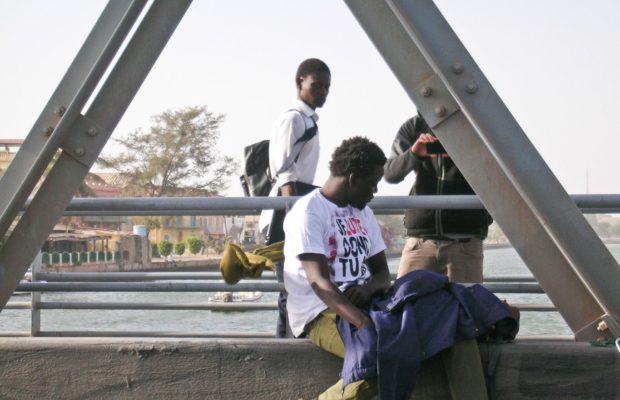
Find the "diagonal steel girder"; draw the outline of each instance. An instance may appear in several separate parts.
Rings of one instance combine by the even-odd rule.
[[[107,4],[99,18],[27,136],[5,173],[0,180],[0,237],[4,236],[64,140],[70,134],[69,129],[84,106],[146,4],[146,0],[112,0]]]
[[[155,0],[139,25],[113,69],[97,94],[85,115],[77,115],[67,129],[69,133],[63,138],[61,146],[63,151],[6,241],[0,252],[0,310],[4,307],[51,230],[69,203],[76,189],[83,180],[98,156],[108,139],[191,3],[191,0]]]
[[[572,201],[437,8],[431,0],[345,0],[350,9],[466,178],[495,219],[574,333],[576,340],[592,340],[604,335],[620,335],[620,291],[616,288],[620,279],[620,267]],[[604,333],[597,330],[599,326],[608,328]]]

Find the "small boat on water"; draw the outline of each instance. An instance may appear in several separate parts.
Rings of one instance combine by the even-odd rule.
[[[249,302],[259,300],[262,296],[262,292],[258,291],[252,292],[217,292],[212,296],[208,297],[208,302],[213,303],[218,303],[241,302]]]

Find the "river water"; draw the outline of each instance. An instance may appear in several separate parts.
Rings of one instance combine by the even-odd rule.
[[[256,332],[271,333],[275,330],[276,311],[233,312],[201,311],[126,311],[104,310],[42,310],[41,315],[41,331],[99,330],[106,331],[189,331],[198,333],[211,332]],[[121,302],[163,302],[196,303],[206,302],[211,293],[113,293],[100,292],[96,293],[54,293],[42,294],[42,301]],[[485,249],[484,276],[517,276],[532,275],[513,248]],[[522,312],[519,336],[538,335],[572,335],[571,331],[557,312]],[[5,310],[0,313],[0,332],[30,331],[30,310]],[[506,299],[512,303],[551,303],[545,294],[499,294],[499,298]],[[275,302],[277,297],[276,293],[264,293],[259,302]],[[609,248],[616,259],[620,259],[620,244],[610,244]],[[14,296],[11,301],[28,301],[30,296]],[[390,259],[390,267],[394,272],[398,263],[398,259]]]

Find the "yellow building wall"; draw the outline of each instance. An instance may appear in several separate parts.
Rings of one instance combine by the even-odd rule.
[[[197,227],[195,228],[158,228],[150,230],[149,239],[152,243],[154,241],[158,243],[166,238],[173,243],[177,243],[181,241],[184,241],[188,238],[193,236],[194,237],[201,238],[201,229]]]

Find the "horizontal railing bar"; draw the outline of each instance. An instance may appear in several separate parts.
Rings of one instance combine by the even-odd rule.
[[[187,332],[152,332],[129,332],[126,334],[122,331],[107,332],[71,331],[46,331],[37,336],[52,337],[103,337],[107,336],[116,337],[184,337],[211,338],[274,338],[274,334],[260,332],[254,333],[250,333],[240,336],[233,336],[237,333],[224,332],[220,333],[205,333],[207,334]],[[574,337],[569,335],[520,335],[518,337],[518,341],[538,341],[542,340],[557,341],[574,341]],[[31,337],[30,331],[0,331],[0,337]],[[218,334],[226,335],[228,336],[218,336]],[[162,333],[159,335],[155,334]]]
[[[56,282],[87,282],[140,281],[173,280],[219,280],[223,278],[221,272],[44,272],[36,274],[39,281]],[[484,282],[536,282],[534,277],[526,275],[520,276],[489,276],[484,278]],[[275,275],[271,272],[265,271],[262,276],[251,279],[270,280],[275,280]],[[393,281],[396,277],[396,274],[392,273],[391,277]]]
[[[551,334],[547,335],[543,334],[529,335],[523,335],[519,334],[517,337],[518,342],[525,341],[555,341],[553,342],[562,341],[575,342],[575,337],[572,335],[557,335]]]
[[[8,302],[3,309],[31,309],[32,307],[32,303],[30,302]]]
[[[230,292],[249,291],[278,292],[284,289],[283,283],[260,281],[246,281],[233,285],[217,282],[186,283],[176,282],[41,282],[19,283],[17,291],[38,292],[155,292],[215,292],[226,291]],[[496,293],[544,293],[538,283],[511,283],[492,282],[483,285],[489,290]]]
[[[222,332],[199,333],[187,332],[145,332],[137,331],[124,333],[124,331],[93,332],[89,331],[45,331],[37,336],[52,337],[103,337],[107,336],[114,337],[166,337],[227,338],[274,338],[274,335],[270,333],[254,332],[239,334],[240,333]],[[542,340],[549,341],[567,341],[574,342],[574,336],[566,335],[523,335],[519,334],[518,341],[538,341]],[[31,333],[28,331],[0,331],[0,337],[30,337]]]
[[[494,293],[515,294],[541,294],[545,292],[543,290],[538,283],[517,283],[511,282],[507,283],[492,282],[483,284],[486,289]]]
[[[0,337],[30,337],[32,332],[28,331],[0,331]]]
[[[113,215],[122,216],[145,215],[212,215],[217,214],[252,215],[259,214],[262,209],[285,209],[294,203],[299,197],[172,197],[151,198],[147,197],[137,198],[74,198],[65,211],[65,215]],[[415,196],[378,196],[371,201],[370,207],[378,211],[399,210],[418,208],[427,209],[437,208],[446,209],[479,209],[484,207],[476,195],[454,195],[450,196],[442,195],[417,195]],[[587,211],[603,210],[607,212],[620,212],[620,195],[614,194],[585,194],[570,196],[578,207]]]
[[[37,336],[44,337],[163,337],[204,338],[274,338],[274,333],[258,332],[202,332],[180,331],[40,331]]]
[[[237,216],[248,215],[260,215],[263,210],[251,209],[241,209],[237,210],[231,209],[224,210],[216,209],[184,209],[180,210],[168,209],[163,209],[158,211],[140,210],[136,211],[128,210],[104,211],[64,211],[63,216],[138,216],[182,216],[186,215],[207,216],[233,215]],[[401,213],[393,213],[397,215]]]
[[[36,304],[39,309],[56,310],[199,310],[222,311],[269,311],[278,309],[277,303],[273,302],[269,303],[254,303],[250,302],[234,303],[218,303],[196,304],[192,303],[188,304],[178,303],[131,303],[117,302],[105,303],[101,302],[97,303],[81,302],[40,302]],[[528,312],[533,311],[545,312],[558,311],[553,305],[547,304],[526,303],[518,304],[510,304],[523,312]]]
[[[484,283],[499,282],[537,282],[533,276],[527,275],[522,275],[518,276],[484,276]]]
[[[512,304],[510,305],[516,307],[522,312],[554,312],[558,310],[554,305],[550,304],[532,303],[523,303],[521,304]]]
[[[276,302],[264,303],[245,302],[235,303],[144,303],[137,303],[115,302],[108,303],[98,302],[49,302],[40,302],[36,305],[39,309],[56,310],[199,310],[222,311],[254,311],[277,310],[278,307]]]
[[[189,283],[185,282],[40,282],[20,283],[16,289],[20,291],[41,292],[151,292],[219,292],[223,291],[228,292],[251,291],[278,292],[283,289],[283,285],[276,282],[264,282],[257,281],[253,282],[241,282],[233,286],[219,282],[205,282],[197,283],[193,282]]]
[[[219,272],[46,272],[42,273],[38,273],[37,277],[39,281],[57,282],[98,282],[121,281],[143,281],[166,280],[221,280],[223,275]],[[271,272],[264,272],[261,277],[252,279],[271,280],[275,280],[275,275]]]

